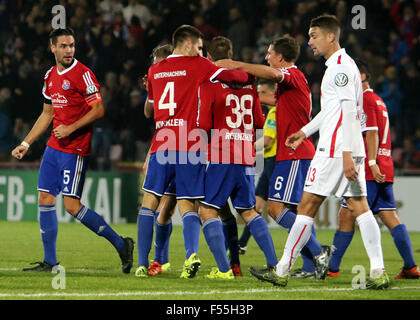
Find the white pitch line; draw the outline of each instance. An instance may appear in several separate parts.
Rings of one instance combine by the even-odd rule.
[[[203,292],[193,291],[175,291],[171,292],[163,291],[150,292],[144,291],[122,292],[111,292],[107,293],[103,292],[95,293],[21,293],[14,294],[10,293],[0,293],[0,298],[15,297],[31,298],[50,297],[117,297],[140,296],[156,296],[173,295],[177,296],[190,295],[210,295],[219,294],[223,295],[230,294],[244,294],[267,293],[277,292],[279,293],[306,292],[310,291],[314,292],[321,291],[329,292],[352,291],[356,290],[352,288],[319,288],[307,287],[309,288],[291,289],[283,289],[279,288],[265,289],[233,290],[225,291],[215,290]],[[406,287],[393,287],[387,290],[419,290],[420,287],[412,286]]]

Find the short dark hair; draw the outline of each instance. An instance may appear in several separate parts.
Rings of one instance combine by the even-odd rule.
[[[340,23],[337,18],[336,16],[332,15],[325,14],[320,16],[319,16],[311,20],[310,27],[310,28],[314,27],[318,27],[323,30],[329,32],[333,33],[336,37],[337,42],[339,40],[340,32]]]
[[[172,36],[172,44],[174,48],[175,48],[184,42],[185,40],[190,39],[194,42],[198,40],[199,39],[203,39],[204,37],[202,33],[196,28],[190,25],[181,25],[181,26],[177,28],[174,32]]]
[[[49,34],[49,42],[55,45],[57,42],[57,38],[64,35],[67,36],[73,36],[74,38],[74,30],[68,27],[68,28],[61,29],[63,28],[55,29],[53,29]]]
[[[284,59],[288,62],[295,62],[299,56],[300,52],[300,48],[299,45],[296,40],[292,37],[288,35],[284,35],[284,36],[274,39],[271,43],[274,49],[274,50],[277,54],[281,53],[282,54]]]
[[[369,68],[367,62],[361,59],[358,58],[354,59],[354,60],[360,72],[366,74],[366,81],[369,81],[370,77],[370,73]]]
[[[212,57],[214,61],[215,61],[223,59],[231,59],[233,55],[232,43],[231,40],[225,37],[221,36],[216,36],[210,40],[207,46],[207,51]]]
[[[268,79],[260,78],[257,85],[266,85],[271,89],[274,91],[276,87],[276,82],[272,80]]]
[[[152,52],[151,57],[160,58],[164,59],[171,55],[173,51],[173,46],[170,44],[166,44],[164,45],[158,46],[154,48]]]

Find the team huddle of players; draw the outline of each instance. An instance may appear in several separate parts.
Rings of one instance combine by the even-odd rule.
[[[219,36],[207,43],[207,58],[203,58],[203,34],[190,25],[182,25],[173,33],[172,46],[157,47],[153,53],[154,62],[143,81],[149,95],[143,110],[146,117],[154,116],[156,129],[145,166],[144,197],[138,216],[137,231],[138,264],[135,274],[139,278],[157,275],[170,269],[168,251],[172,225],[171,219],[176,205],[182,217],[183,235],[186,257],[180,278],[194,278],[202,263],[197,255],[201,228],[217,265],[206,277],[212,279],[232,279],[243,274],[240,267],[237,224],[228,201],[246,223],[245,231],[254,238],[266,259],[266,268],[251,267],[249,271],[254,277],[278,286],[286,286],[290,277],[325,279],[327,275],[338,276],[341,260],[354,235],[354,226],[357,221],[370,264],[370,274],[366,284],[366,289],[385,289],[391,283],[384,267],[379,227],[373,215],[377,213],[391,232],[404,264],[397,278],[419,278],[420,272],[414,260],[408,232],[397,216],[392,188],[393,172],[388,114],[383,102],[369,87],[367,66],[362,61],[356,63],[339,44],[340,26],[335,16],[323,15],[312,20],[309,30],[309,44],[315,55],[325,57],[327,67],[321,85],[321,111],[311,120],[311,93],[305,76],[295,65],[299,52],[299,46],[294,38],[287,35],[273,40],[267,51],[266,59],[269,66],[232,61],[232,45],[229,39]],[[66,210],[96,234],[105,238],[115,247],[122,261],[122,272],[129,273],[133,264],[134,239],[121,237],[95,212],[80,203],[90,148],[91,126],[105,112],[94,73],[74,58],[75,48],[74,35],[72,29],[56,29],[50,35],[50,46],[57,64],[47,72],[43,88],[44,104],[43,111],[24,141],[11,152],[15,158],[22,159],[32,143],[53,123],[53,129],[41,164],[38,184],[41,233],[44,250],[44,261],[24,271],[48,271],[58,264],[56,254],[57,223],[55,201],[57,194],[62,191]],[[322,246],[315,237],[314,218],[322,202],[331,194],[343,199],[339,228],[334,237],[333,246]],[[282,257],[278,260],[266,221],[259,213],[266,200],[270,217],[289,232]],[[264,128],[264,136],[260,141],[270,152],[255,194],[255,130]],[[262,81],[257,92],[255,78],[269,80],[275,83],[274,91],[263,87]],[[290,274],[299,253],[305,259],[302,269]],[[260,103],[273,106],[265,122]],[[149,257],[155,231],[155,258],[149,267]],[[320,132],[316,149],[310,135]]]
[[[309,86],[303,74],[294,64],[299,54],[299,47],[293,38],[286,36],[274,39],[268,50],[266,59],[270,66],[254,65],[231,60],[231,42],[223,37],[215,37],[207,46],[208,58],[214,65],[201,58],[202,35],[191,26],[182,26],[175,31],[173,38],[174,50],[162,61],[151,67],[147,78],[149,97],[145,107],[145,114],[154,116],[156,123],[163,123],[169,119],[182,119],[187,128],[184,132],[177,126],[157,126],[151,149],[144,186],[145,196],[138,220],[138,239],[139,261],[136,277],[160,274],[170,266],[168,256],[157,253],[149,268],[148,260],[153,234],[153,216],[156,215],[156,250],[167,252],[170,224],[170,212],[177,200],[182,218],[186,258],[181,276],[187,278],[194,277],[201,263],[197,254],[197,240],[201,220],[206,241],[218,265],[205,277],[229,279],[242,275],[239,265],[236,224],[227,204],[229,198],[266,257],[267,268],[250,268],[250,273],[259,279],[281,286],[285,286],[294,263],[300,252],[304,258],[304,267],[291,276],[325,278],[327,274],[338,277],[341,259],[352,238],[355,221],[359,223],[363,239],[371,264],[370,276],[365,287],[369,289],[382,289],[389,286],[389,278],[384,268],[379,228],[373,216],[371,209],[381,217],[392,232],[405,263],[397,278],[419,278],[419,271],[414,259],[407,231],[396,215],[392,189],[393,175],[390,140],[386,109],[382,101],[368,86],[366,65],[361,61],[356,64],[339,45],[339,25],[334,16],[321,16],[312,21],[309,33],[311,46],[315,54],[325,56],[327,68],[322,85],[321,112],[311,121],[311,100]],[[254,168],[255,154],[254,150],[255,130],[263,126],[260,103],[275,105],[276,141],[276,163],[269,173],[268,204],[270,216],[290,232],[282,258],[278,260],[265,222],[255,209]],[[343,198],[340,228],[335,235],[333,247],[321,246],[316,239],[313,227],[313,217],[324,199],[333,194]],[[276,86],[275,93],[257,95],[252,79],[237,71],[244,71],[258,78],[275,80]],[[159,200],[166,196],[172,197],[170,209],[159,205]],[[321,134],[316,151],[310,136],[317,131]],[[195,140],[189,139],[189,133],[202,130],[202,134],[194,134]],[[144,234],[150,235],[143,249]],[[226,254],[226,248],[230,249],[230,262]],[[366,131],[365,143],[361,131]],[[159,220],[160,214],[169,218]],[[366,179],[372,181],[366,187]],[[369,193],[369,205],[366,197]]]

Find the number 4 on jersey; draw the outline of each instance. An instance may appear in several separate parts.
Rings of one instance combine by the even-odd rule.
[[[170,116],[174,116],[177,105],[174,100],[174,82],[168,82],[166,85],[158,103],[158,109],[160,110],[169,109],[169,114]],[[169,94],[168,101],[169,102],[164,102],[166,99]]]

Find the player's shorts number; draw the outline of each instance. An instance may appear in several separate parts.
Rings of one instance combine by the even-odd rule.
[[[235,116],[236,120],[234,123],[231,116],[226,116],[226,122],[229,127],[234,129],[239,128],[243,123],[244,129],[248,130],[252,130],[253,126],[253,113],[252,115],[253,95],[243,95],[240,100],[239,97],[233,94],[229,94],[226,98],[226,107],[230,107],[232,102],[235,102],[235,106],[232,110],[232,112]],[[250,115],[249,116],[250,121],[247,123],[245,119],[246,115]],[[245,107],[248,105],[250,108]]]
[[[68,170],[64,170],[63,173],[63,182],[64,184],[68,184],[70,180],[70,172],[72,171]]]
[[[274,186],[274,189],[277,191],[281,190],[283,181],[285,179],[281,176],[278,176],[276,179]]]
[[[166,85],[158,103],[158,109],[160,110],[167,109],[169,110],[169,114],[170,116],[174,116],[177,105],[174,100],[174,82],[168,82]],[[168,95],[168,102],[164,102],[166,99]]]

